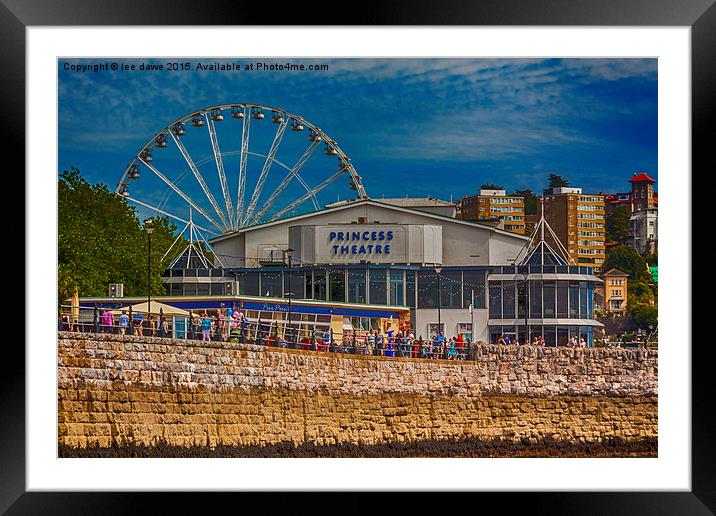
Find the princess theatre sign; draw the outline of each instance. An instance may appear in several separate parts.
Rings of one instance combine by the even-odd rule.
[[[405,264],[442,263],[442,227],[435,225],[414,225],[382,224],[317,225],[294,226],[289,228],[289,245],[294,249],[297,259],[304,263],[388,263]]]

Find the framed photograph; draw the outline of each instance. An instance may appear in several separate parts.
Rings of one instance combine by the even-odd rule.
[[[713,110],[716,9],[709,1],[655,5],[590,3],[556,9],[525,2],[364,10],[349,26],[297,16],[289,27],[245,25],[257,8],[245,4],[175,5],[170,12],[149,7],[134,16],[117,3],[89,9],[79,0],[59,9],[47,2],[2,2],[0,13],[3,69],[8,70],[3,106],[6,120],[25,120],[2,130],[16,152],[25,140],[28,303],[24,366],[6,376],[1,508],[11,513],[37,512],[51,503],[58,513],[122,511],[135,495],[92,491],[531,491],[523,500],[558,513],[711,513],[716,505],[707,377],[708,346],[691,346],[690,206],[693,159],[714,168],[707,146]],[[434,354],[430,338],[441,330],[445,346]]]

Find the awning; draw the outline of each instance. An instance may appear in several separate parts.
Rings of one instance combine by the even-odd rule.
[[[151,301],[150,311],[147,308],[147,302],[139,303],[131,306],[132,312],[137,313],[137,312],[145,314],[148,312],[159,315],[160,308],[165,316],[190,316],[188,311],[155,301]],[[128,306],[112,311],[113,314],[120,314],[124,311],[129,311],[130,307]]]

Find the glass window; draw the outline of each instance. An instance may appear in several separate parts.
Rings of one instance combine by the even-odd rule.
[[[542,280],[529,281],[529,298],[530,310],[529,317],[534,318],[542,318]]]
[[[472,296],[474,291],[474,300],[475,308],[478,309],[485,308],[485,271],[477,270],[463,270],[463,307],[469,307],[472,301]]]
[[[587,299],[589,294],[586,281],[579,282],[580,301],[579,314],[580,318],[589,318],[587,310]]]
[[[516,282],[511,280],[507,281],[503,281],[502,295],[503,305],[503,318],[507,319],[515,317],[515,304]]]
[[[224,295],[224,283],[212,283],[211,286],[211,295],[219,296]]]
[[[498,319],[502,318],[502,287],[500,281],[489,282],[489,317]]]
[[[304,284],[303,271],[291,270],[290,275],[288,271],[285,272],[286,293],[292,293],[294,299],[301,299],[305,297],[304,290]]]
[[[329,277],[329,282],[330,300],[337,302],[345,302],[345,269],[332,269],[328,271]]]
[[[265,272],[261,273],[261,290],[260,295],[270,297],[277,297],[279,298],[283,297],[283,290],[282,273],[278,270],[273,272]]]
[[[556,346],[556,330],[555,326],[543,326],[543,334],[545,342],[545,346]]]
[[[569,333],[568,328],[560,325],[557,329],[557,346],[567,346],[569,339]]]
[[[370,285],[370,293],[369,300],[370,304],[387,304],[387,271],[384,269],[369,269]]]
[[[442,308],[461,308],[462,294],[461,290],[462,282],[462,271],[442,271],[439,278],[441,287],[440,299]]]
[[[348,269],[347,276],[348,274],[348,302],[355,303],[361,303],[365,304],[367,302],[366,295],[366,269]]]
[[[587,313],[586,317],[591,319],[593,316],[593,307],[594,287],[594,283],[587,283]]]
[[[438,295],[437,288],[437,273],[433,270],[420,270],[418,273],[418,283],[417,287],[418,291],[418,308],[436,308],[437,306]]]
[[[404,272],[401,270],[391,270],[389,275],[390,281],[390,305],[404,305],[404,278],[403,280]]]
[[[187,283],[183,285],[183,295],[188,296],[193,296],[197,295],[197,284],[195,283]]]
[[[306,271],[305,276],[305,299],[313,299],[313,271]]]
[[[568,318],[568,290],[569,282],[565,280],[557,280],[557,318]]]
[[[315,270],[313,276],[313,299],[320,300],[327,300],[327,287],[326,270]]]
[[[573,282],[569,282],[569,318],[579,318],[579,282]]]
[[[208,269],[198,269],[197,272],[197,276],[200,277],[209,277],[210,275],[210,270]]]
[[[517,318],[524,318],[526,314],[528,298],[528,287],[530,282],[520,281],[517,284]]]
[[[257,273],[241,272],[243,273],[237,273],[236,277],[239,284],[239,290],[240,294],[246,295],[257,296],[259,295],[259,274]]]
[[[210,291],[210,284],[208,283],[200,283],[198,284],[197,285],[197,295],[203,295],[201,296],[209,295]]]
[[[182,284],[174,283],[168,285],[169,289],[169,295],[172,296],[179,296],[183,295],[183,293]]]
[[[555,318],[555,292],[556,290],[555,281],[544,281],[543,286],[543,318]]]
[[[406,305],[412,308],[416,308],[416,275],[415,271],[406,271]],[[411,328],[415,325],[411,323]]]

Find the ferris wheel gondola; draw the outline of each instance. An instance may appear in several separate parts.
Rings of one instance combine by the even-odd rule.
[[[297,115],[278,108],[255,104],[225,104],[201,109],[172,122],[160,130],[137,153],[125,170],[114,192],[139,206],[183,222],[189,217],[185,212],[190,211],[206,220],[208,232],[217,235],[233,232],[252,225],[279,219],[294,212],[305,202],[313,203],[313,209],[321,209],[317,194],[332,185],[340,190],[339,177],[349,175],[346,196],[357,194],[360,198],[368,198],[361,179],[351,161],[335,141],[317,126]],[[296,160],[286,164],[276,156],[288,127],[296,135],[308,128],[308,146]],[[257,128],[275,129],[271,143],[265,154],[250,149],[252,122],[265,119],[264,110],[271,113],[271,125],[259,124]],[[195,160],[184,140],[201,137],[200,127],[208,134],[211,152],[210,156]],[[222,136],[226,123],[240,131],[240,150],[222,150],[216,124],[221,125]],[[168,147],[175,147],[186,167],[176,174],[176,160],[171,163],[172,170],[161,163],[163,153],[171,151]],[[325,172],[315,167],[315,161],[326,158],[311,158],[321,154],[338,160],[338,170]],[[157,191],[134,188],[149,179],[158,180],[163,192],[157,204]],[[252,174],[248,165],[249,158],[263,158],[261,169]],[[200,167],[213,161],[216,173],[208,173]],[[230,167],[224,164],[224,159],[238,158],[238,166]],[[171,196],[178,211],[173,213],[166,205]],[[324,146],[323,153],[314,152],[322,142]],[[185,127],[187,123],[196,128],[187,133]],[[230,113],[229,123],[224,121],[224,112]],[[192,176],[197,184],[190,184]],[[238,142],[238,138],[226,140]]]

